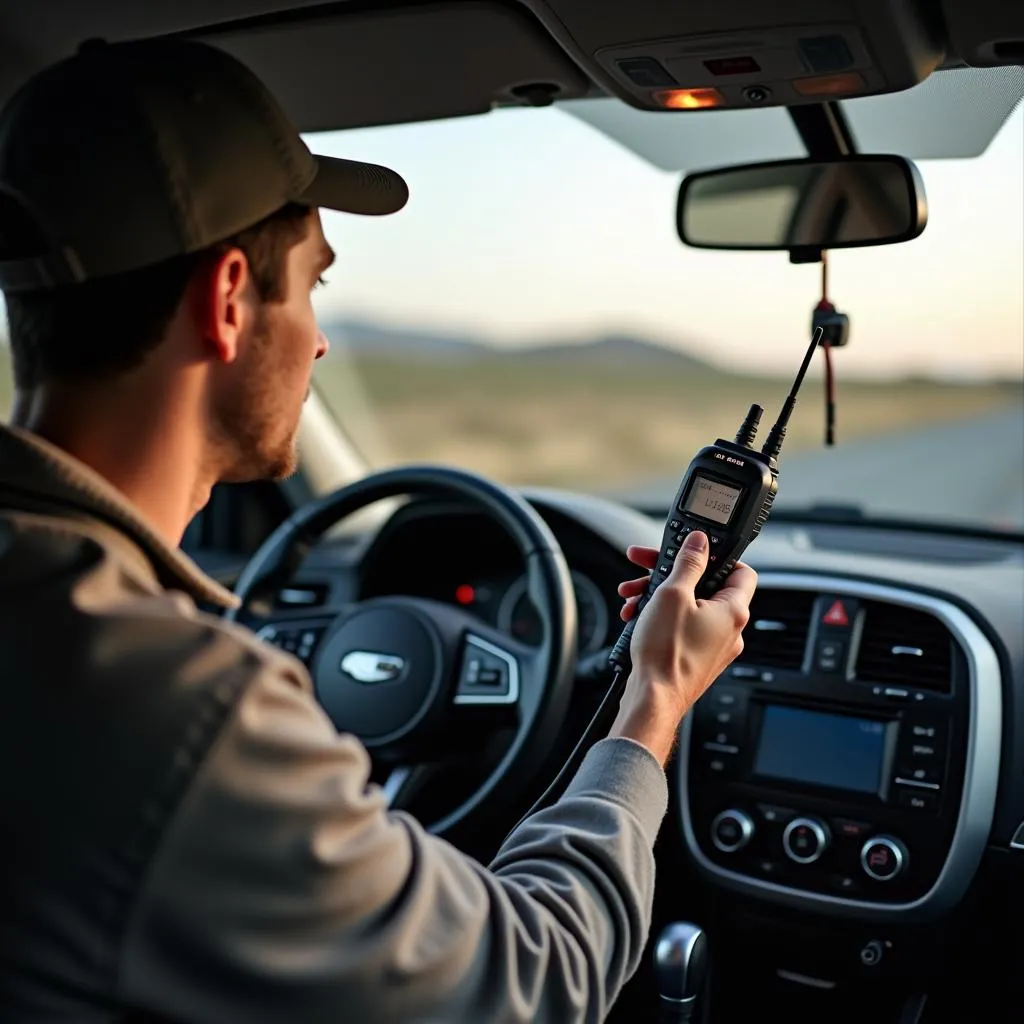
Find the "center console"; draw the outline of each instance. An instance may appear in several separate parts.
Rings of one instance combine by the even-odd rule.
[[[1001,694],[998,662],[992,646],[971,619],[955,605],[928,595],[844,579],[763,572],[745,638],[746,654],[705,694],[684,723],[679,757],[682,826],[688,849],[702,870],[726,887],[780,903],[852,917],[918,919],[942,912],[960,899],[979,864],[992,822],[1001,744]]]

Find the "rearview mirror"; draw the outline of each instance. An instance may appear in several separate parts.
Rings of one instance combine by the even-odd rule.
[[[923,184],[916,167],[902,156],[869,155],[830,160],[791,160],[722,168],[688,175],[681,184],[677,209],[677,223],[680,239],[689,246],[713,249],[810,251],[904,242],[920,236],[928,220]]]

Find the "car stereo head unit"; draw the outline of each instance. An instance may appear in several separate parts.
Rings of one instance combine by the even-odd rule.
[[[934,900],[940,877],[947,889],[938,896],[949,899],[954,885],[967,884],[985,845],[977,823],[991,817],[998,766],[1000,703],[998,661],[983,636],[957,608],[867,584],[828,580],[836,589],[807,594],[803,647],[785,668],[772,664],[764,643],[752,645],[753,654],[734,666],[708,690],[685,721],[680,756],[682,813],[687,844],[701,866],[729,886],[799,906],[844,906],[850,914],[906,910]],[[895,687],[860,674],[866,596],[875,598],[876,616],[885,610],[878,597],[894,595],[909,606],[914,599],[951,617],[966,643],[937,619],[929,637],[948,645],[941,686],[933,678]],[[762,573],[760,590],[771,586],[772,575]],[[953,877],[948,866],[971,868]],[[780,631],[781,622],[761,622]]]

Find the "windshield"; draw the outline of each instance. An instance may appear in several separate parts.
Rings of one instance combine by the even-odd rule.
[[[323,213],[325,231],[339,258],[314,298],[332,350],[316,367],[313,382],[348,437],[372,467],[430,461],[466,467],[505,482],[586,490],[650,509],[665,509],[694,451],[720,437],[732,439],[750,403],[763,405],[762,438],[779,408],[806,347],[812,308],[821,296],[820,266],[789,264],[786,254],[703,251],[684,247],[675,234],[675,206],[681,163],[686,147],[665,148],[674,120],[630,111],[613,100],[541,109],[506,109],[459,119],[306,136],[314,151],[387,164],[407,177],[412,198],[400,214],[378,219]],[[779,510],[838,503],[857,505],[866,515],[1024,530],[1024,261],[1022,191],[1024,108],[1018,107],[977,159],[918,160],[930,207],[925,233],[911,243],[833,252],[829,257],[829,298],[851,319],[850,345],[834,352],[837,393],[836,445],[824,447],[823,357],[817,356],[794,413],[781,459]],[[737,112],[747,127],[762,113],[761,131],[737,137],[729,122],[693,121],[689,169],[702,169],[728,144],[732,161],[799,156],[802,145],[783,111]],[[6,418],[11,397],[7,358],[0,359],[0,413]]]
[[[665,508],[695,450],[719,437],[732,438],[752,401],[765,407],[762,435],[781,404],[808,342],[811,310],[822,294],[819,265],[791,265],[785,253],[712,252],[683,247],[675,234],[674,213],[680,173],[659,169],[577,116],[555,107],[541,110],[503,110],[465,119],[309,136],[313,149],[394,166],[410,181],[411,201],[400,214],[377,221],[324,213],[325,231],[340,255],[316,301],[332,350],[314,372],[319,390],[355,444],[375,467],[420,460],[456,464],[510,483],[582,489],[651,508]],[[905,244],[833,252],[829,257],[829,298],[852,320],[849,346],[833,352],[837,383],[836,445],[824,448],[823,357],[816,358],[791,422],[782,458],[778,508],[852,502],[869,515],[1024,529],[1024,406],[1022,402],[1024,109],[1016,110],[980,158],[918,161],[929,203],[929,222],[921,238]],[[744,159],[798,155],[793,153],[752,149]],[[708,165],[695,151],[693,170]]]

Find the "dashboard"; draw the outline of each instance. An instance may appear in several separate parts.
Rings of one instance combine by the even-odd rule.
[[[985,911],[1015,926],[1024,905],[1024,545],[1016,538],[962,536],[877,526],[775,521],[771,520],[745,557],[760,573],[742,654],[685,718],[670,778],[673,806],[659,840],[655,920],[698,919],[771,949],[767,960],[802,978],[848,973],[907,978],[939,968],[932,944],[958,933],[960,919],[994,884],[996,895]],[[415,500],[369,535],[324,542],[312,551],[292,588],[327,603],[403,593],[456,604],[529,643],[537,639],[539,622],[523,591],[523,567],[515,547],[488,518],[456,506]],[[567,555],[580,607],[580,650],[599,654],[619,636],[617,583],[639,573],[624,557],[627,544],[660,544],[663,522],[616,503],[565,491],[522,491],[551,527]],[[600,695],[591,682],[565,742],[569,752]]]
[[[523,562],[516,548],[494,523],[485,516],[449,506],[415,505],[405,510],[380,533],[367,557],[361,592],[364,598],[400,593],[458,606],[523,642],[535,646],[541,643],[542,625],[537,610],[528,597]],[[615,592],[618,584],[631,569],[623,555],[597,543],[584,527],[567,517],[558,523],[559,540],[569,562],[578,611],[578,650],[581,655],[591,654],[615,642],[620,604]],[[641,570],[632,567],[631,575],[640,575]]]

